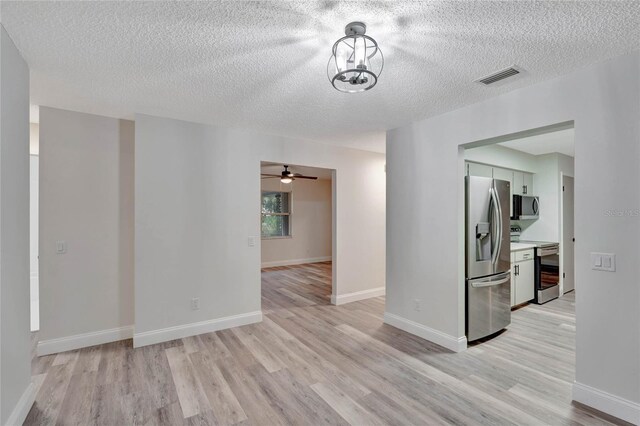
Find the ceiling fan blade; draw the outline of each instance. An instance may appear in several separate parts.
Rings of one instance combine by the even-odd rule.
[[[282,176],[280,175],[272,174],[268,174],[262,173],[261,176],[264,177],[278,177],[278,178]]]
[[[298,179],[305,179],[316,180],[319,178],[315,177],[309,176],[298,175],[294,175],[293,178]]]

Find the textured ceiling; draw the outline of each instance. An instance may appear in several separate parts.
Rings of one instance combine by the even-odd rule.
[[[339,2],[328,1],[290,2],[1,2],[2,22],[31,67],[32,103],[125,118],[138,112],[233,127],[247,127],[270,133],[380,151],[384,150],[384,130],[473,103],[516,88],[561,75],[600,60],[638,49],[640,42],[639,2],[563,2],[545,1],[457,2],[377,1]],[[326,66],[332,43],[343,34],[344,24],[357,19],[367,23],[368,33],[378,41],[385,56],[385,67],[377,86],[367,93],[346,94],[335,91],[326,78]],[[525,68],[527,73],[497,87],[483,87],[472,80],[512,64]]]
[[[573,128],[564,130],[528,137],[506,142],[498,143],[501,145],[516,150],[535,155],[539,155],[557,152],[563,154],[574,157],[574,140],[575,134]]]

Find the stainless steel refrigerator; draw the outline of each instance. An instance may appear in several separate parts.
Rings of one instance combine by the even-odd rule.
[[[466,333],[469,342],[494,334],[509,325],[511,320],[510,229],[510,182],[483,177],[467,176],[466,181]]]

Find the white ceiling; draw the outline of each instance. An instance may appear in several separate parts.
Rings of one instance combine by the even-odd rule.
[[[500,143],[500,145],[516,150],[535,155],[539,155],[557,152],[563,154],[574,157],[574,140],[575,134],[573,128],[564,130],[528,137]]]
[[[319,168],[294,165],[289,165],[289,171],[307,176],[314,176],[320,179],[324,179],[331,180],[331,169]],[[276,174],[280,175],[284,169],[283,164],[279,163],[261,162],[261,173],[272,174]]]
[[[247,127],[269,133],[384,152],[385,130],[488,98],[514,89],[570,72],[574,69],[639,48],[640,44],[640,9],[637,2],[471,1],[470,2],[366,1],[351,2],[317,1],[293,2],[1,2],[2,22],[31,67],[31,103],[124,118],[138,112],[233,127]],[[367,33],[378,41],[385,56],[385,67],[377,86],[369,92],[348,95],[334,90],[326,77],[326,67],[332,43],[343,34],[344,25],[353,20],[363,20],[368,26]],[[515,63],[528,73],[496,87],[483,87],[472,80]]]

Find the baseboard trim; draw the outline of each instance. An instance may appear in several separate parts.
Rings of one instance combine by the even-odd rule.
[[[386,287],[379,287],[377,288],[339,295],[332,295],[331,300],[332,304],[336,305],[340,305],[344,304],[358,301],[370,298],[377,297],[385,295]]]
[[[466,337],[461,337],[457,338],[447,334],[391,313],[385,312],[384,315],[384,323],[410,333],[448,349],[454,352],[461,352],[466,350],[467,346],[467,341]]]
[[[133,335],[133,326],[122,327],[80,334],[38,342],[37,349],[38,356],[47,355],[107,343],[131,338]]]
[[[21,396],[13,410],[7,419],[6,426],[17,426],[23,424],[29,412],[35,401],[36,391],[35,386],[31,381]]]
[[[325,256],[323,257],[319,257],[300,259],[293,259],[289,260],[277,261],[265,262],[261,263],[261,268],[277,267],[282,266],[288,266],[304,264],[313,263],[332,261],[332,256]]]
[[[574,382],[572,390],[572,399],[575,401],[636,425],[640,425],[640,404],[630,401],[578,382]]]
[[[260,322],[262,321],[262,311],[255,311],[248,313],[193,323],[171,327],[139,333],[135,333],[133,337],[133,347],[139,347],[187,337],[216,331]]]

